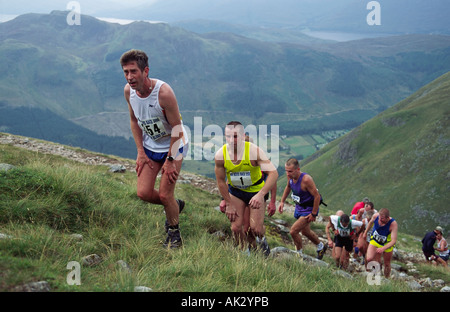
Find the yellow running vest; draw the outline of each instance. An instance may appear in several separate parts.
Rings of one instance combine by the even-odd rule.
[[[263,187],[265,183],[262,178],[262,174],[261,170],[259,166],[252,166],[250,159],[250,142],[245,142],[244,156],[240,163],[236,165],[231,161],[226,144],[223,147],[224,167],[226,170],[227,180],[229,184],[233,187],[241,190],[247,192],[259,192]]]

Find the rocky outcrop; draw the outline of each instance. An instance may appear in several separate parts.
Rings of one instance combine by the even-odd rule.
[[[90,165],[103,165],[109,167],[109,171],[117,173],[122,173],[126,171],[135,172],[135,161],[128,159],[122,159],[95,153],[84,150],[78,149],[30,138],[17,136],[3,133],[0,133],[0,144],[8,144],[25,149],[42,153],[61,156],[71,160]],[[213,194],[219,194],[218,188],[215,180],[190,173],[182,171],[177,182],[183,184],[190,184],[196,187],[198,187]],[[0,164],[0,170],[11,170],[14,166],[7,164]]]

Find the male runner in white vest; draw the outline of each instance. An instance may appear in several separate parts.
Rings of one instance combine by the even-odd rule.
[[[188,138],[182,122],[177,101],[172,88],[161,80],[149,78],[148,56],[142,51],[136,50],[130,50],[122,55],[120,60],[127,83],[124,89],[124,95],[127,102],[130,114],[130,125],[137,149],[136,171],[138,176],[137,185],[137,194],[140,199],[155,204],[163,205],[166,215],[166,224],[167,238],[163,246],[173,248],[181,247],[182,243],[179,227],[179,214],[185,205],[184,201],[175,199],[174,195],[175,185],[182,165],[183,157],[187,155],[188,145]],[[161,170],[160,190],[154,188],[157,175]]]

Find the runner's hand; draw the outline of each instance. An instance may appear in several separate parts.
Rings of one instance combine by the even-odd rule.
[[[272,202],[269,202],[268,209],[268,216],[270,217],[274,215],[276,211],[276,207],[274,202],[270,201]]]
[[[231,222],[234,222],[238,216],[238,215],[235,208],[234,210],[230,205],[227,205],[225,213],[228,218]]]
[[[169,181],[169,183],[174,183],[177,181],[178,177],[178,172],[175,165],[174,161],[172,161],[166,160],[162,168],[161,174],[167,174]]]
[[[222,200],[221,201],[219,207],[221,212],[224,213],[225,213],[226,209],[226,203],[224,199]]]
[[[280,203],[278,207],[279,213],[282,214],[283,212],[284,203]]]
[[[258,193],[252,197],[249,202],[249,204],[250,208],[254,209],[258,209],[262,207],[263,207],[264,203],[264,197],[262,194]]]
[[[145,153],[138,153],[138,155],[136,161],[136,167],[135,169],[138,177],[139,177],[142,171],[145,164],[148,164],[149,165],[151,169],[153,169],[153,165],[151,160],[147,157]]]
[[[306,219],[308,223],[313,222],[315,221],[316,217],[311,214],[313,213],[310,213],[310,214],[306,216]]]

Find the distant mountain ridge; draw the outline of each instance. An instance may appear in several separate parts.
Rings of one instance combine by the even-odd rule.
[[[0,70],[4,73],[0,79],[0,131],[29,136],[90,149],[99,152],[134,158],[135,152],[134,142],[122,133],[129,130],[126,104],[123,97],[124,77],[118,60],[123,52],[132,48],[144,49],[150,55],[150,74],[169,83],[176,93],[184,123],[192,129],[194,117],[202,117],[204,126],[211,124],[223,125],[230,120],[238,118],[246,125],[279,125],[280,134],[294,135],[340,129],[352,129],[411,94],[424,85],[450,70],[450,36],[434,35],[411,35],[333,43],[316,41],[299,43],[258,40],[230,33],[217,33],[197,34],[165,23],[154,24],[139,22],[123,25],[108,23],[86,15],[81,15],[81,25],[68,26],[66,18],[69,12],[55,11],[50,14],[26,14],[4,23],[0,23]],[[91,131],[81,131],[79,125]],[[111,139],[107,136],[125,136]]]
[[[368,33],[403,34],[421,33],[426,34],[450,34],[450,30],[448,26],[448,17],[450,13],[450,8],[447,0],[380,0],[376,1],[380,6],[381,24],[377,26],[367,25],[367,15],[373,10],[367,5],[372,1],[350,0],[283,0],[275,2],[268,0],[248,0],[244,2],[237,0],[220,1],[198,0],[189,2],[182,0],[165,0],[128,9],[116,13],[113,7],[108,11],[108,16],[136,19],[165,21],[170,23],[200,19],[206,19],[243,25],[270,28],[310,29],[315,30]]]
[[[283,131],[294,131],[295,127],[286,125],[286,121],[295,122],[320,117],[326,114],[348,111],[350,121],[352,110],[366,110],[367,119],[404,98],[425,84],[450,70],[450,36],[419,35],[344,43],[307,46],[295,44],[259,41],[228,33],[212,33],[201,35],[168,25],[137,22],[127,25],[110,24],[82,14],[80,26],[69,26],[66,21],[67,12],[56,11],[49,14],[27,14],[0,25],[0,69],[7,74],[0,78],[0,101],[2,105],[46,108],[67,119],[107,112],[127,111],[123,96],[124,79],[118,60],[122,53],[131,48],[141,48],[150,54],[151,75],[167,81],[175,89],[186,124],[191,123],[198,109],[212,112],[203,116],[207,122],[222,124],[228,116],[226,112],[240,113],[244,104],[248,112],[242,116],[243,123],[283,124]],[[355,126],[362,121],[357,119]]]

